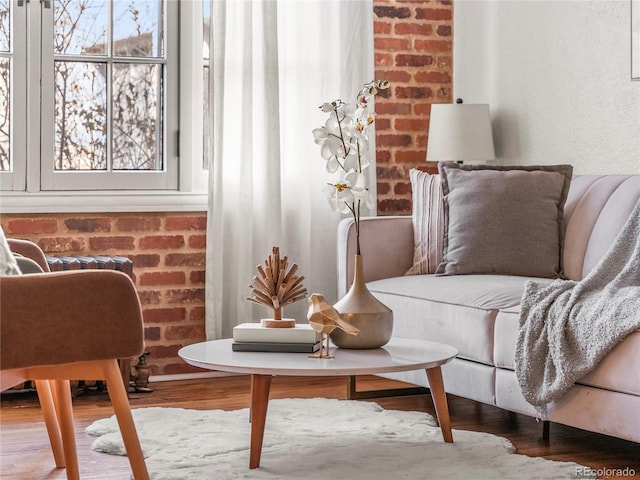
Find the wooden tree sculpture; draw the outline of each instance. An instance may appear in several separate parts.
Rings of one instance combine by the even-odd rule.
[[[265,261],[265,266],[257,265],[258,275],[253,277],[251,286],[252,294],[246,298],[255,303],[267,306],[273,309],[273,319],[262,319],[262,325],[266,327],[295,327],[295,319],[282,319],[282,308],[306,297],[306,289],[302,284],[303,276],[295,275],[299,267],[295,264],[289,264],[287,255],[280,259],[279,247],[272,247],[272,253]]]

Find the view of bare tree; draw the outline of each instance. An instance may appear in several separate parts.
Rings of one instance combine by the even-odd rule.
[[[56,0],[54,4],[55,99],[55,170],[162,170],[162,89],[163,67],[161,62],[138,61],[137,60],[162,57],[159,27],[163,1],[127,0],[115,0],[111,11],[114,18],[110,20],[106,0]],[[113,25],[111,32],[107,27],[111,21]]]
[[[10,0],[0,0],[0,171],[7,171],[11,170],[10,141],[10,82],[11,76],[10,74],[11,62],[10,27],[11,19]]]

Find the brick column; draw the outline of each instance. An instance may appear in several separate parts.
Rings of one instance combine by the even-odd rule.
[[[430,1],[374,0],[374,39],[376,78],[390,80],[391,88],[376,97],[376,127],[378,214],[383,215],[411,214],[411,191],[408,173],[411,168],[418,168],[434,171],[435,166],[425,163],[430,107],[432,103],[452,103],[452,0]]]

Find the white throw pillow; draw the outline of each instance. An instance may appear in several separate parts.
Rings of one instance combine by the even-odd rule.
[[[0,225],[0,276],[17,275],[21,275],[22,273],[12,252],[11,251],[3,231],[2,227]]]
[[[412,187],[412,219],[414,235],[414,252],[413,265],[404,275],[433,274],[442,260],[443,251],[444,221],[443,199],[440,175],[427,173],[416,169],[411,169],[409,173]]]

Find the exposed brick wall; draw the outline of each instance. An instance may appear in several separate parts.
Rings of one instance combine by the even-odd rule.
[[[0,215],[0,222],[7,236],[35,241],[48,255],[122,255],[131,259],[134,266],[134,280],[142,305],[147,349],[150,353],[148,359],[153,375],[197,371],[177,358],[177,352],[182,346],[204,340],[204,285],[206,213],[142,213],[102,214],[66,214]]]
[[[376,98],[376,131],[378,214],[383,215],[411,214],[411,190],[408,173],[411,168],[434,171],[436,166],[425,163],[428,126],[431,103],[452,103],[452,0],[374,0],[374,41],[376,78],[390,80],[391,87]]]

